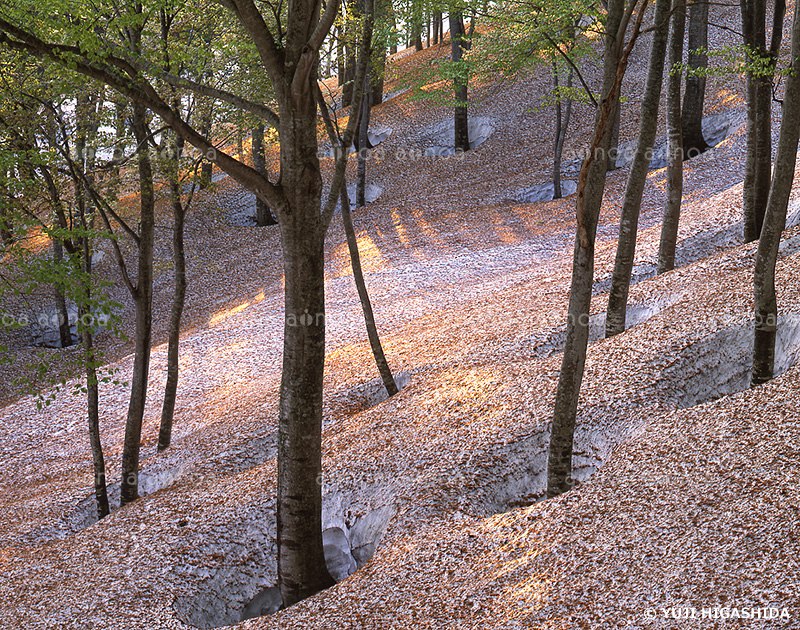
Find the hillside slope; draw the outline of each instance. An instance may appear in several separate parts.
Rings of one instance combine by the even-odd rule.
[[[593,339],[580,403],[575,464],[582,486],[555,500],[541,502],[548,427],[560,362],[572,251],[574,198],[535,204],[506,202],[510,190],[546,181],[549,114],[526,111],[540,101],[547,75],[534,72],[522,79],[481,86],[475,114],[494,119],[495,134],[461,160],[436,158],[386,159],[370,168],[370,182],[383,186],[383,196],[356,215],[359,242],[389,361],[409,382],[396,397],[381,402],[340,225],[334,225],[328,240],[327,283],[329,335],[324,440],[325,527],[344,531],[352,548],[378,547],[364,567],[335,587],[276,615],[245,621],[241,628],[685,628],[688,622],[659,618],[663,606],[786,607],[791,617],[747,622],[749,627],[798,627],[798,484],[800,429],[796,402],[800,371],[793,366],[800,344],[800,230],[787,231],[778,273],[782,322],[779,378],[748,391],[754,245],[741,245],[742,87],[734,78],[710,88],[708,111],[728,116],[732,134],[716,148],[688,163],[678,270],[652,279],[664,180],[663,169],[649,175],[631,306],[632,329],[610,340]],[[278,242],[274,231],[228,225],[227,218],[243,191],[222,180],[215,200],[194,211],[192,314],[182,344],[182,371],[173,448],[154,453],[167,349],[156,347],[143,440],[142,480],[148,496],[92,524],[90,460],[79,400],[64,394],[42,413],[26,398],[0,409],[0,501],[4,514],[0,542],[0,628],[204,628],[237,623],[249,601],[275,581],[274,538],[275,436],[283,314]],[[400,96],[375,109],[375,123],[393,128],[385,154],[396,157],[427,126],[445,118],[447,111]],[[601,221],[593,320],[599,332],[626,170],[611,173]],[[127,392],[108,388],[102,392],[104,438],[109,462],[119,461]],[[626,88],[631,112],[636,108],[646,50],[639,48]],[[578,108],[573,147],[584,141],[590,112]],[[442,51],[428,50],[397,63],[418,63]],[[159,288],[163,306],[170,291],[166,273]],[[625,141],[635,134],[635,115],[624,129]],[[115,364],[125,373],[133,361],[128,356]],[[719,9],[719,20],[732,19],[733,9]],[[728,627],[718,618],[697,627]]]

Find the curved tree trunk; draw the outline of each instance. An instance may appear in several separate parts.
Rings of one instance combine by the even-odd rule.
[[[588,324],[593,281],[595,239],[598,218],[604,190],[614,117],[619,101],[619,90],[630,52],[638,34],[644,11],[641,5],[629,42],[625,43],[625,35],[632,13],[625,11],[625,0],[610,0],[606,25],[602,97],[596,115],[594,135],[579,175],[576,207],[577,225],[565,345],[556,396],[548,457],[548,475],[547,496],[552,497],[569,490],[575,484],[572,475],[572,448],[579,393],[584,371],[588,341]]]
[[[688,38],[688,65],[690,72],[687,76],[682,113],[684,154],[686,158],[694,157],[709,148],[702,134],[702,121],[706,80],[705,76],[694,74],[690,71],[698,70],[702,72],[708,65],[707,56],[704,51],[707,47],[708,19],[708,0],[695,0],[690,4],[689,13]]]
[[[796,4],[792,27],[792,73],[786,78],[786,90],[774,172],[768,200],[764,224],[757,250],[754,278],[755,315],[755,329],[751,383],[754,387],[773,378],[778,313],[775,286],[775,270],[781,235],[785,226],[788,203],[793,184],[800,131],[800,108],[792,105],[800,101],[800,15]]]
[[[186,264],[184,246],[184,228],[186,212],[181,197],[181,187],[177,172],[179,156],[183,148],[183,143],[179,138],[175,144],[176,156],[174,165],[175,171],[170,173],[169,184],[173,218],[173,236],[174,294],[171,308],[168,341],[167,376],[161,418],[157,450],[162,451],[170,446],[172,433],[179,375],[180,325],[184,308],[186,288]]]
[[[667,190],[659,248],[658,273],[663,273],[674,269],[683,187],[683,155],[681,101],[681,72],[673,72],[669,75],[667,93],[667,122],[668,146],[666,184]],[[672,37],[669,50],[668,67],[671,70],[681,63],[683,54],[683,41],[685,32],[686,4],[685,0],[675,0],[672,21]]]
[[[139,146],[145,149],[138,152],[138,162],[140,197],[140,225],[137,282],[133,295],[135,318],[134,361],[122,459],[121,507],[138,498],[138,475],[141,435],[149,372],[152,329],[152,298],[154,227],[155,204],[152,168],[146,145],[148,135],[145,106],[134,102],[133,109],[133,131]]]
[[[656,0],[654,22],[656,29],[653,34],[649,62],[648,74],[641,109],[639,134],[636,153],[630,169],[621,213],[619,237],[607,309],[605,332],[607,338],[623,332],[625,328],[627,304],[635,252],[641,201],[652,156],[663,78],[664,63],[669,27],[671,0]]]
[[[362,308],[369,341],[375,362],[387,393],[391,397],[399,391],[385,356],[377,329],[373,311],[365,282],[361,265],[357,239],[353,225],[346,185],[343,184],[340,195],[342,212],[342,217],[346,235],[354,279]]]

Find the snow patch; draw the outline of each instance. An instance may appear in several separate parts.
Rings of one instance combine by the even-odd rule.
[[[421,135],[419,141],[425,149],[425,155],[442,157],[455,154],[455,126],[453,118],[451,117],[425,130]],[[469,130],[470,149],[474,149],[484,143],[495,131],[493,119],[488,117],[471,117],[468,122]]]
[[[550,201],[554,199],[555,189],[553,181],[535,185],[531,187],[517,189],[511,192],[505,200],[516,203],[532,203]],[[577,193],[577,182],[570,180],[562,180],[561,185],[562,198]]]
[[[381,377],[377,377],[346,390],[333,393],[329,398],[329,404],[333,407],[345,410],[345,413],[352,414],[359,413],[386,401],[389,397]],[[409,372],[400,372],[393,375],[397,387],[400,391],[409,384],[411,379]]]
[[[274,583],[274,568],[277,564],[276,522],[274,512],[274,499],[263,508],[249,510],[237,528],[236,542],[221,546],[213,556],[220,558],[215,571],[205,568],[199,573],[196,568],[190,568],[202,581],[193,596],[176,598],[174,607],[179,619],[196,628],[217,628],[278,611],[284,606],[279,589]],[[345,579],[370,559],[397,510],[392,504],[371,511],[356,519],[352,527],[347,526],[341,510],[346,501],[340,492],[328,492],[324,498],[322,537],[326,564],[331,575],[337,582]],[[333,520],[341,525],[330,525]],[[330,509],[338,510],[334,515]]]
[[[687,408],[742,391],[750,387],[754,330],[754,321],[732,322],[710,335],[685,347],[678,358],[662,370],[661,384],[671,396],[678,408]],[[775,377],[796,363],[800,349],[800,313],[788,313],[779,316],[775,354]]]

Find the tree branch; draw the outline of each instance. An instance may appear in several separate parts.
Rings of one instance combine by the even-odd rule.
[[[328,3],[318,23],[307,44],[308,48],[318,52],[324,40],[333,24],[338,13],[339,4],[339,0],[328,0]]]
[[[280,123],[279,115],[269,107],[238,96],[225,90],[217,88],[186,78],[177,76],[160,69],[154,64],[143,60],[138,60],[134,65],[139,69],[146,70],[156,77],[175,87],[186,89],[194,93],[227,103],[253,114],[262,119],[278,131]]]
[[[224,6],[234,12],[242,25],[248,32],[273,83],[276,87],[280,85],[284,75],[284,56],[262,16],[252,0],[217,0]]]
[[[566,61],[569,66],[574,70],[577,75],[579,80],[594,106],[597,107],[598,103],[579,69],[566,52],[562,50],[560,46],[551,38],[549,34],[543,33],[544,37],[551,45]]]
[[[133,100],[142,104],[159,116],[189,143],[205,154],[207,159],[215,163],[237,181],[279,212],[284,205],[284,197],[281,190],[254,169],[217,149],[210,140],[198,132],[181,118],[159,95],[153,86],[145,80],[120,74],[113,68],[86,59],[78,50],[70,51],[70,66],[77,72],[106,84]],[[0,17],[0,43],[4,43],[13,49],[25,52],[39,58],[47,58],[66,66],[66,61],[56,52],[68,47],[48,43],[6,21]],[[7,33],[12,33],[16,39],[12,39]]]

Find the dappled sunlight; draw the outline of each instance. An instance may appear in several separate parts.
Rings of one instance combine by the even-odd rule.
[[[212,326],[216,325],[234,315],[241,312],[250,306],[261,302],[265,299],[265,295],[264,291],[262,291],[250,300],[230,308],[219,311],[208,320],[208,324]]]
[[[357,245],[363,273],[377,272],[387,267],[387,262],[380,250],[369,235],[363,233],[357,236]],[[353,275],[348,243],[344,240],[331,252],[328,266],[333,268],[329,273],[330,277],[337,278]]]
[[[732,92],[726,89],[721,89],[717,94],[717,100],[716,109],[732,108],[737,107],[742,107],[746,106],[746,102],[742,95]]]
[[[554,576],[543,571],[535,571],[530,567],[542,554],[548,551],[550,546],[543,543],[535,534],[531,511],[539,509],[535,507],[496,515],[484,521],[484,527],[490,531],[490,538],[502,541],[503,545],[493,551],[478,562],[494,568],[485,578],[487,584],[505,582],[505,586],[491,604],[497,613],[503,612],[508,619],[513,619],[541,606],[552,587]],[[509,538],[509,532],[514,532],[513,538]],[[497,562],[497,557],[503,558],[502,562]]]
[[[362,267],[365,272],[377,271],[381,269],[385,266],[385,261],[379,249],[368,235],[365,234],[358,237],[357,242]]]
[[[426,236],[431,245],[436,245],[440,244],[442,240],[439,235],[425,218],[425,214],[420,208],[414,208],[411,212],[414,219],[421,232]]]
[[[393,221],[393,226],[395,229],[399,242],[407,247],[410,247],[410,240],[407,235],[406,229],[403,225],[402,219],[396,209],[391,209],[391,217]]]
[[[211,325],[215,325],[223,321],[229,317],[233,315],[242,311],[252,304],[250,302],[246,302],[239,305],[219,312],[214,315],[210,318],[208,323]]]

